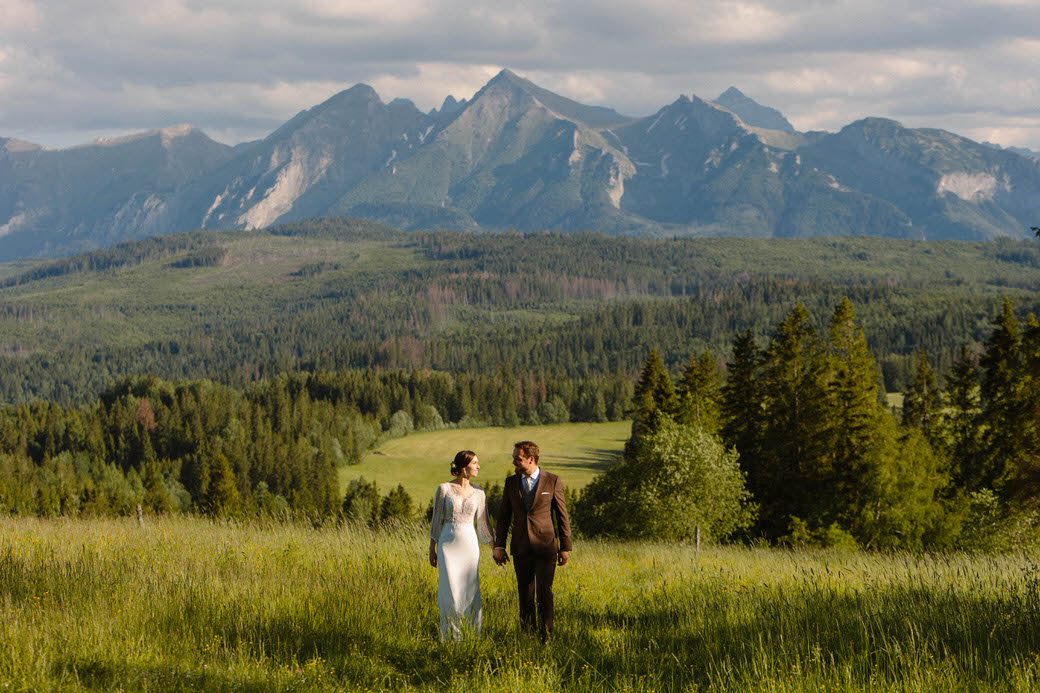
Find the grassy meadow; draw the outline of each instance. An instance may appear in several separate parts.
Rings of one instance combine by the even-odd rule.
[[[425,561],[427,540],[423,526],[374,531],[362,528],[227,525],[186,518],[131,520],[75,521],[4,518],[0,523],[0,684],[4,690],[168,690],[623,691],[1034,690],[1040,686],[1040,596],[1036,556],[890,555],[708,547],[698,556],[690,546],[578,541],[571,563],[556,573],[557,633],[549,648],[518,632],[513,575],[481,556],[486,627],[481,635],[456,644],[441,644],[437,638],[436,573]]]
[[[376,482],[383,495],[399,483],[422,508],[431,499],[438,484],[450,480],[449,467],[451,460],[459,450],[470,449],[477,453],[482,468],[476,483],[483,486],[502,482],[513,470],[511,459],[513,444],[519,440],[533,440],[541,447],[541,466],[561,476],[567,488],[580,489],[616,462],[631,431],[631,421],[602,423],[579,423],[508,428],[495,427],[415,433],[383,443],[366,455],[360,464],[339,468],[340,488],[345,489],[351,480],[361,477]]]

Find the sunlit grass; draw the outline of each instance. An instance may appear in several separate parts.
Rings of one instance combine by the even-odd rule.
[[[423,526],[376,533],[366,529],[230,526],[183,518],[147,521],[142,530],[134,520],[56,521],[5,518],[0,527],[0,684],[17,691],[85,687],[108,690],[564,690],[568,691],[677,690],[1034,690],[1040,683],[1040,607],[1035,557],[1028,555],[994,557],[852,554],[707,547],[699,557],[691,546],[578,541],[571,563],[558,571],[556,585],[558,620],[554,643],[547,649],[517,631],[514,579],[509,569],[497,569],[484,554],[481,569],[486,625],[480,638],[445,646],[437,640],[436,572],[425,563],[426,538]]]
[[[432,497],[438,484],[450,480],[449,469],[451,460],[459,450],[470,449],[477,453],[481,466],[477,483],[484,486],[503,482],[507,475],[514,473],[511,461],[512,445],[519,440],[532,440],[540,445],[543,467],[561,476],[567,488],[580,489],[617,460],[631,431],[631,421],[603,423],[579,423],[508,428],[495,427],[415,433],[382,444],[364,457],[361,464],[340,468],[340,488],[345,489],[350,480],[361,477],[376,482],[383,494],[401,483],[414,500],[423,505]]]

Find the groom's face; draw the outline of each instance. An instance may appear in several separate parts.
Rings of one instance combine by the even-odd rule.
[[[533,457],[524,457],[522,451],[518,448],[514,447],[512,455],[512,460],[515,470],[518,474],[529,475],[536,469],[537,463]]]

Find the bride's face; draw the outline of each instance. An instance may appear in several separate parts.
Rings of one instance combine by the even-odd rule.
[[[465,467],[462,471],[463,475],[467,478],[473,478],[477,476],[479,472],[480,467],[478,458],[474,457],[470,464]]]

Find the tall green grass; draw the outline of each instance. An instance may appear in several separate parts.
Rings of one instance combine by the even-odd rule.
[[[427,539],[421,526],[378,532],[359,528],[221,525],[187,518],[148,520],[142,529],[133,520],[57,521],[6,518],[0,521],[0,690],[400,690],[404,691],[845,690],[1034,690],[1040,686],[1040,602],[1036,556],[886,555],[707,547],[699,556],[688,546],[578,541],[571,563],[557,572],[557,633],[549,648],[518,631],[513,573],[481,558],[486,627],[481,635],[458,644],[441,644],[437,638],[436,573],[426,562]]]

